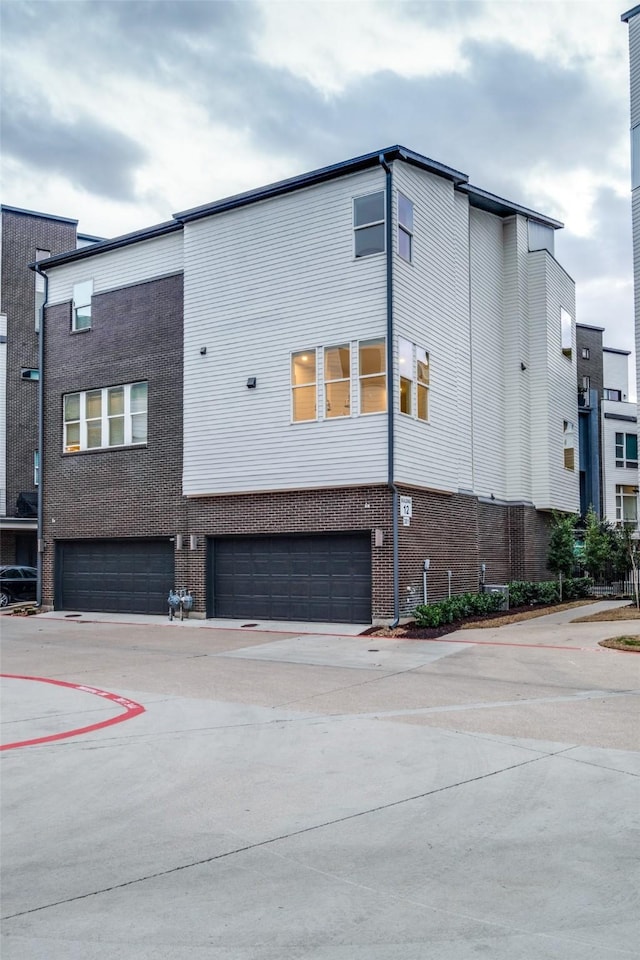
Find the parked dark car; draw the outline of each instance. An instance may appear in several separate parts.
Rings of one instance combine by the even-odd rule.
[[[32,601],[36,599],[37,577],[37,569],[29,566],[1,566],[0,571],[0,607],[5,607],[9,604],[20,601]]]

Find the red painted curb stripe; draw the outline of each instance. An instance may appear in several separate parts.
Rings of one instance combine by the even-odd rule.
[[[0,751],[37,744],[48,743],[92,732],[130,719],[144,712],[145,708],[140,704],[119,695],[86,685],[47,678],[5,674],[0,674],[0,677],[46,683],[73,689],[101,697],[124,708],[124,712],[101,722],[59,733],[42,737],[0,745]]]

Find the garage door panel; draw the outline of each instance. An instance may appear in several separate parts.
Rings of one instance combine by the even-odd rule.
[[[87,541],[59,542],[56,548],[57,580],[56,603],[57,608],[124,613],[165,613],[167,608],[166,600],[169,590],[174,585],[174,568],[173,545],[168,541],[138,540]]]
[[[367,623],[371,616],[371,554],[369,533],[331,534],[326,535],[225,538],[211,541],[213,553],[212,572],[213,615],[220,617]]]

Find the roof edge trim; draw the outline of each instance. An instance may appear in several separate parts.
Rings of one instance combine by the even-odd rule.
[[[38,268],[45,269],[56,267],[66,263],[84,259],[117,249],[179,231],[183,229],[182,223],[174,221],[168,221],[161,224],[114,238],[101,241],[38,261]],[[35,264],[30,264],[31,269],[34,269]]]

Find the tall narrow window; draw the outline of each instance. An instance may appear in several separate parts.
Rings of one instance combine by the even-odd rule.
[[[575,467],[574,422],[564,420],[563,423],[563,448],[564,468],[573,471]]]
[[[91,328],[91,302],[93,291],[93,280],[88,280],[83,282],[75,284],[73,290],[72,321],[72,330],[76,331]]]
[[[354,244],[356,259],[385,251],[385,193],[383,191],[356,198],[353,202]]]
[[[87,448],[98,448],[102,446],[102,390],[88,391],[86,397],[86,412]]]
[[[328,418],[350,416],[350,344],[344,344],[337,346],[325,348],[324,353],[325,410]]]
[[[636,526],[638,518],[638,491],[637,487],[629,485],[616,485],[616,521],[620,524],[631,525]]]
[[[359,345],[360,410],[361,414],[383,412],[387,409],[386,390],[386,350],[384,338],[375,340],[361,341]]]
[[[124,426],[125,422],[124,395],[124,387],[116,387],[108,389],[107,400],[108,434],[109,439],[108,446],[115,446],[124,444]]]
[[[429,355],[426,350],[416,346],[417,402],[417,417],[422,420],[427,421],[429,416],[429,396],[430,374]]]
[[[585,347],[583,347],[581,353],[582,359],[590,359],[590,349]]]
[[[64,448],[65,452],[75,452],[81,450],[80,441],[80,393],[69,394],[64,397]]]
[[[413,382],[414,378],[413,369],[414,365],[413,354],[414,347],[412,343],[400,337],[399,342],[399,366],[400,388],[400,412],[407,415],[411,416],[413,412]]]
[[[561,333],[562,351],[563,355],[570,359],[572,356],[572,316],[562,307],[560,311],[561,325]]]
[[[34,469],[33,478],[34,486],[38,487],[39,483],[39,452],[35,450],[33,461],[33,471]]]
[[[294,353],[291,358],[292,416],[293,422],[315,420],[317,416],[316,402],[317,392],[316,365],[316,349]]]
[[[45,277],[35,272],[35,313],[34,322],[36,331],[40,330],[40,321],[42,309],[45,301]],[[36,262],[46,259],[50,256],[50,251],[37,248],[35,258]]]
[[[397,201],[398,227],[398,253],[404,259],[411,262],[412,258],[413,232],[413,203],[399,191]]]

